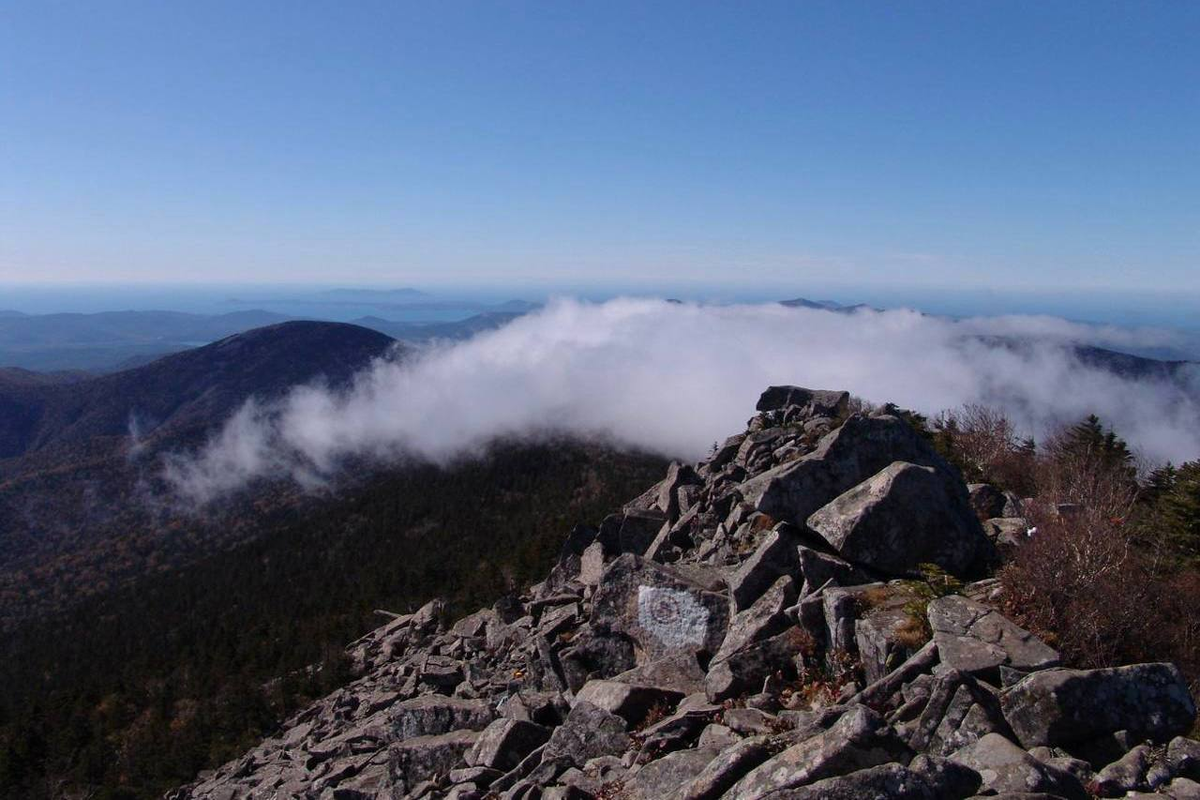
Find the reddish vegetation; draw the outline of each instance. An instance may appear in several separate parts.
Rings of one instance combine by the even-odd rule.
[[[1012,422],[994,410],[974,406],[938,417],[932,435],[971,480],[985,480],[1023,496],[1027,521],[1035,529],[1000,571],[1007,612],[1061,650],[1065,659],[1080,667],[1099,667],[1143,661],[1174,661],[1185,671],[1195,691],[1200,685],[1200,621],[1193,612],[1200,604],[1200,570],[1196,565],[1196,543],[1178,533],[1190,521],[1168,525],[1158,507],[1164,499],[1150,490],[1153,481],[1139,482],[1130,451],[1122,440],[1093,417],[1056,433],[1039,446],[1016,439]]]

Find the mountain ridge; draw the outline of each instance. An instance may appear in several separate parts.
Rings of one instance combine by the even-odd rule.
[[[250,396],[275,397],[294,386],[322,377],[336,384],[347,382],[354,373],[397,344],[384,334],[344,323],[289,321],[232,335],[205,346],[166,356],[130,370],[86,379],[37,383],[37,390],[23,392],[23,402],[11,396],[8,400],[21,410],[0,423],[0,458],[14,458],[55,445],[67,445],[95,436],[118,436],[128,433],[130,425],[141,425],[141,434],[153,434],[160,426],[186,426],[207,431],[221,422]],[[305,358],[295,357],[302,350]]]

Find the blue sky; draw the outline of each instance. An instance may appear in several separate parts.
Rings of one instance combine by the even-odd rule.
[[[787,3],[0,2],[0,282],[310,282],[374,284],[761,285],[835,284],[1035,291],[1067,287],[1153,292],[1200,290],[1200,3],[855,3]]]

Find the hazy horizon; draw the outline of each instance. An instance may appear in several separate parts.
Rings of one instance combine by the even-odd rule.
[[[0,284],[0,310],[33,314],[149,310],[217,314],[250,309],[302,313],[306,295],[337,289],[385,292],[411,288],[429,295],[429,301],[448,300],[493,304],[519,300],[541,303],[562,296],[598,302],[619,297],[669,298],[711,303],[757,303],[801,298],[849,305],[864,304],[884,308],[910,308],[932,314],[951,316],[1047,315],[1081,323],[1200,330],[1200,293],[1106,290],[1089,288],[1032,290],[914,286],[882,286],[809,283],[743,286],[690,284],[658,285],[652,282],[601,285],[541,284],[502,284],[466,285],[426,282],[402,284],[339,282],[291,283],[156,283]],[[327,304],[321,317],[346,321],[366,315],[358,305],[339,314]],[[470,314],[445,313],[424,318],[457,319]]]

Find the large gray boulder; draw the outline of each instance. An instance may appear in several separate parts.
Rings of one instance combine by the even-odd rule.
[[[1093,791],[1101,797],[1121,797],[1130,792],[1152,788],[1146,782],[1146,775],[1152,763],[1153,755],[1151,748],[1147,745],[1139,745],[1114,762],[1106,766],[1095,774]]]
[[[739,489],[746,502],[777,520],[802,525],[811,514],[847,490],[873,475],[891,463],[898,460],[935,467],[951,475],[957,474],[907,423],[896,417],[886,415],[871,417],[852,415],[843,425],[823,437],[813,451],[795,460],[773,468],[741,484]]]
[[[845,413],[848,407],[849,393],[845,391],[812,390],[796,386],[781,385],[768,387],[761,395],[756,405],[756,411],[767,412],[795,408],[801,416],[815,416],[836,417]]]
[[[753,553],[734,569],[728,579],[730,594],[735,612],[741,612],[747,609],[770,587],[781,577],[796,574],[799,568],[800,539],[785,524],[765,534]]]
[[[543,761],[562,759],[582,768],[589,760],[603,756],[623,754],[630,746],[631,741],[626,731],[626,724],[623,719],[588,702],[576,702],[564,722],[554,730],[543,754]]]
[[[705,672],[702,667],[697,653],[686,651],[659,659],[645,662],[613,676],[611,680],[638,686],[651,686],[683,696],[701,693],[704,689]]]
[[[771,637],[745,646],[711,663],[705,679],[706,695],[711,702],[718,702],[760,689],[767,678],[777,673],[783,673],[785,678],[795,677],[795,662],[799,655],[811,655],[813,641],[811,636],[794,626]]]
[[[1059,654],[1031,633],[1012,622],[994,609],[959,595],[952,595],[932,600],[927,607],[929,621],[942,663],[953,669],[976,675],[995,676],[1000,666],[1007,666],[1025,673],[1057,666],[1060,662]]]
[[[718,750],[713,747],[677,751],[645,764],[625,782],[621,796],[623,800],[658,800],[677,797],[681,788],[693,781],[718,754]]]
[[[847,560],[890,574],[906,574],[922,563],[933,563],[954,574],[964,574],[988,545],[981,526],[965,502],[963,488],[954,476],[934,468],[897,460],[862,483],[848,490],[810,516],[806,523]]]
[[[914,754],[894,733],[879,715],[864,706],[855,706],[850,709],[830,728],[787,749],[754,769],[735,785],[727,796],[736,800],[756,800],[809,784],[822,779],[895,761],[907,764]]]
[[[453,731],[448,733],[429,736],[419,736],[393,745],[389,750],[389,773],[396,786],[410,789],[418,783],[436,775],[445,773],[461,762],[464,754],[473,744],[479,734],[474,731]]]
[[[536,748],[546,743],[551,733],[549,729],[529,721],[513,719],[497,719],[482,731],[465,758],[466,763],[471,766],[485,767],[506,772],[513,768]]]
[[[990,793],[1029,792],[1043,792],[1073,800],[1088,800],[1089,795],[1075,777],[1066,772],[1039,761],[1003,736],[997,733],[991,733],[952,754],[951,760],[975,770],[982,777],[982,787]]]
[[[591,680],[580,689],[575,698],[575,702],[589,703],[620,717],[632,726],[641,722],[656,705],[664,709],[674,708],[683,697],[682,693],[659,687],[633,684],[609,680]]]
[[[483,730],[496,716],[486,702],[436,695],[427,695],[394,704],[388,711],[395,734],[400,739],[448,733],[455,730]]]
[[[1001,694],[1001,704],[1005,718],[1023,746],[1029,748],[1042,745],[1066,747],[1120,731],[1127,731],[1135,737],[1165,742],[1190,730],[1196,717],[1196,708],[1182,674],[1173,664],[1149,663],[1116,668],[1091,670],[1051,669],[1033,673],[1007,689]]]
[[[791,626],[792,622],[784,612],[795,602],[797,595],[795,581],[789,576],[782,576],[751,606],[736,614],[730,622],[725,639],[713,659],[719,661],[755,642],[768,638]]]
[[[716,800],[720,797],[752,769],[760,765],[772,755],[771,740],[766,736],[746,738],[723,749],[680,791],[680,800]]]
[[[695,576],[627,553],[613,561],[607,569],[594,596],[591,624],[594,629],[624,634],[634,642],[638,663],[658,659],[685,651],[702,651],[714,654],[724,640],[729,618],[729,604],[725,594],[713,590],[717,586],[700,584]]]

